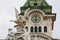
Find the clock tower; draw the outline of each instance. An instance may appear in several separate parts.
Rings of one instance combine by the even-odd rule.
[[[27,2],[20,8],[21,12],[22,13],[18,13],[17,9],[15,7],[16,16],[16,20],[14,21],[12,21],[18,25],[13,26],[17,29],[17,32],[15,33],[12,32],[10,33],[9,34],[7,39],[9,39],[13,40],[11,39],[16,40],[52,40],[53,38],[52,39],[52,34],[54,23],[54,22],[56,19],[56,13],[52,13],[52,6],[47,3],[46,0],[27,0]],[[10,34],[12,33],[14,34],[12,35]]]

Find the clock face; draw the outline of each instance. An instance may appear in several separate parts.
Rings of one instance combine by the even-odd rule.
[[[41,20],[39,15],[37,14],[33,14],[31,18],[31,19],[33,23],[37,23],[41,21],[39,20]]]

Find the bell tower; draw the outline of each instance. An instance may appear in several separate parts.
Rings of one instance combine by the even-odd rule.
[[[52,6],[47,3],[46,0],[27,0],[27,2],[20,8],[21,12],[21,13],[18,12],[16,8],[15,7],[16,16],[16,20],[14,21],[12,21],[18,25],[13,26],[17,29],[17,32],[15,33],[16,35],[15,34],[15,39],[20,40],[20,39],[23,40],[52,40],[52,34],[54,23],[54,22],[56,19],[56,13],[52,13]]]

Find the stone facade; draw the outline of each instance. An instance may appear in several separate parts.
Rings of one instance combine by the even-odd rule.
[[[19,9],[21,9],[21,13],[18,12],[16,8],[15,7],[16,16],[16,20],[15,21],[13,20],[10,21],[16,23],[16,25],[14,27],[18,30],[15,32],[13,32],[12,29],[9,29],[9,33],[6,39],[9,40],[56,40],[52,38],[52,34],[54,22],[56,19],[56,13],[52,13],[52,6],[48,5],[49,4],[45,1],[47,0],[27,0],[26,4],[22,7]]]

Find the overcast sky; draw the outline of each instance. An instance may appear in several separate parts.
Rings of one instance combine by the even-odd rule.
[[[15,12],[14,8],[16,7],[20,13],[20,7],[23,6],[26,1],[27,0],[0,0],[0,40],[2,38],[3,39],[4,37],[5,39],[8,33],[8,30],[9,28],[16,29],[12,26],[16,25],[13,23],[9,21],[11,20],[15,20]],[[52,10],[53,8],[52,12],[57,14],[56,19],[54,26],[54,29],[52,35],[53,38],[60,38],[60,0],[46,0],[51,6],[52,4]]]

